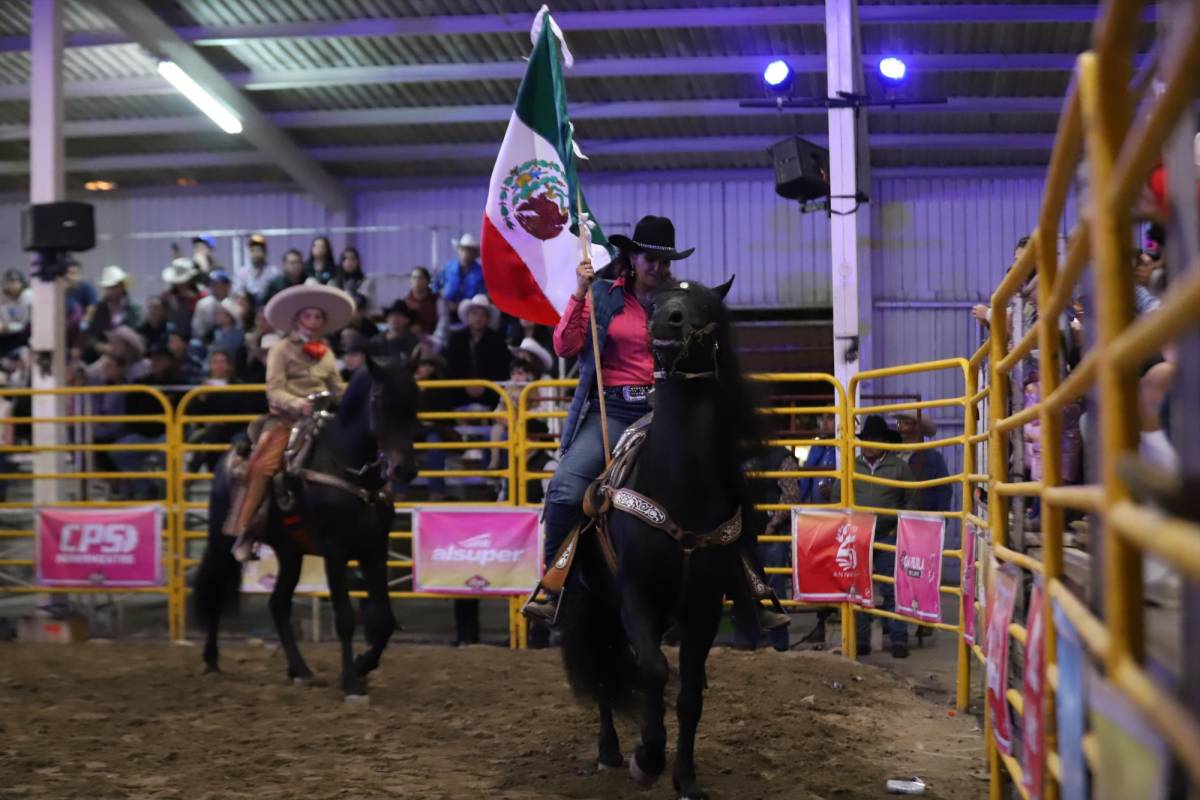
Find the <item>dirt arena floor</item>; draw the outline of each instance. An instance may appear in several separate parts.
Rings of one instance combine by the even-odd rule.
[[[0,644],[0,798],[256,798],[626,798],[671,798],[670,772],[650,790],[638,790],[623,771],[596,773],[594,713],[573,703],[555,651],[521,652],[492,647],[397,646],[387,650],[382,670],[373,677],[370,706],[346,706],[335,686],[336,649],[327,645],[304,648],[321,681],[309,688],[286,684],[282,655],[270,645],[233,645],[223,649],[224,675],[201,678],[198,647],[90,643],[77,646]],[[889,673],[823,653],[743,653],[717,648],[710,659],[710,686],[696,750],[701,782],[719,800],[774,798],[845,800],[885,797],[886,778],[917,774],[929,783],[928,798],[973,800],[985,794],[978,721],[922,698]],[[626,757],[636,742],[633,724],[619,724]],[[674,736],[673,709],[667,727]]]

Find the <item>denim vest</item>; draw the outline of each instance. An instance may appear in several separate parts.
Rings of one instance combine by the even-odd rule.
[[[590,323],[586,332],[584,346],[578,355],[579,375],[579,385],[575,392],[562,432],[560,453],[566,451],[590,408],[590,396],[595,388],[596,372]],[[599,351],[603,353],[607,338],[607,332],[613,317],[623,311],[625,298],[624,288],[615,286],[612,280],[598,279],[594,283],[593,297],[596,316],[596,331],[599,338]]]

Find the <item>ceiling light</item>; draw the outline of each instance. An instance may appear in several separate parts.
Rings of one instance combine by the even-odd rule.
[[[117,188],[117,184],[115,182],[100,180],[86,181],[84,185],[85,190],[104,192],[111,191]]]
[[[175,184],[180,187],[194,187],[198,185],[198,181],[192,178],[186,177],[180,177],[176,179]]]
[[[904,80],[907,70],[906,65],[901,59],[894,57],[886,57],[879,62],[878,67],[879,73],[884,79],[893,83],[898,83]]]
[[[161,61],[158,65],[158,72],[225,132],[231,134],[240,134],[243,129],[241,121],[223,104],[203,88],[176,64],[170,61]]]
[[[782,60],[775,60],[768,64],[763,73],[763,80],[769,90],[780,93],[786,93],[791,87],[793,79],[793,71],[789,64]]]

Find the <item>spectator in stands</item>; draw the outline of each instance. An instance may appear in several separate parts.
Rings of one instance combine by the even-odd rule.
[[[103,342],[105,335],[114,328],[124,325],[136,330],[142,324],[143,312],[140,306],[129,299],[128,292],[130,278],[120,266],[110,265],[101,272],[100,286],[103,292],[102,302],[94,305],[92,314],[85,319],[83,326],[86,331],[85,340],[88,348],[94,349],[97,344]]]
[[[267,262],[267,240],[260,234],[254,234],[249,238],[248,249],[250,263],[237,269],[234,278],[234,292],[244,292],[253,299],[256,306],[260,307],[265,305],[267,291],[272,281],[280,275],[279,268]]]
[[[412,332],[413,320],[413,312],[403,300],[396,300],[386,311],[386,330],[375,337],[372,343],[372,351],[379,356],[401,356],[409,359],[418,345],[418,337]]]
[[[923,449],[914,451],[903,451],[896,453],[900,459],[907,462],[917,482],[947,477],[949,473],[945,459],[938,449]],[[917,410],[899,412],[895,416],[897,430],[902,442],[916,444],[936,436],[937,429],[933,419]],[[915,508],[921,511],[950,511],[953,495],[953,487],[949,483],[938,486],[915,490]]]
[[[977,304],[972,307],[971,314],[973,318],[977,321],[982,328],[987,329],[990,325],[991,310],[990,305],[981,304]],[[1028,236],[1022,236],[1018,241],[1014,249],[1012,263],[1009,268],[1019,260],[1028,246],[1030,239]],[[1026,286],[1034,282],[1036,278],[1036,272],[1035,270]]]
[[[819,504],[838,502],[838,498],[831,497],[832,478],[827,477],[803,478],[799,484],[798,504]],[[815,445],[810,447],[803,466],[805,470],[836,470],[838,447],[835,443],[828,445]],[[818,430],[817,439],[832,439],[836,437],[836,420],[834,414],[822,414],[817,417]]]
[[[241,304],[232,297],[226,297],[217,308],[214,317],[215,327],[212,333],[211,349],[223,351],[231,357],[236,369],[244,366],[246,358],[246,339],[240,323],[242,312]]]
[[[199,393],[190,403],[187,413],[197,416],[232,416],[251,413],[248,395],[230,392]],[[188,434],[188,442],[194,444],[230,444],[236,434],[245,429],[244,423],[213,421],[197,425]],[[220,349],[212,349],[208,355],[207,373],[202,385],[215,387],[228,386],[236,383],[234,375],[234,362],[229,353]],[[211,471],[223,453],[219,451],[193,452],[189,467],[191,471]]]
[[[65,273],[65,307],[68,343],[72,346],[80,344],[83,323],[97,302],[98,295],[95,288],[84,279],[82,267],[78,261],[69,257]]]
[[[151,296],[147,302],[145,318],[141,325],[136,330],[147,343],[165,340],[169,318],[166,305],[161,296]]]
[[[479,380],[504,381],[509,373],[510,353],[501,334],[493,328],[499,318],[499,311],[483,293],[459,303],[458,316],[464,327],[451,335],[446,347],[447,377],[457,380],[472,379]],[[486,407],[494,406],[499,399],[493,392],[481,387],[469,387],[463,391],[459,401],[464,404],[480,403]]]
[[[430,271],[421,265],[413,268],[410,277],[410,292],[405,296],[404,301],[412,311],[423,332],[427,334],[433,334],[436,330],[439,319],[439,312],[437,298],[432,289]]]
[[[302,254],[299,250],[293,248],[288,250],[284,255],[281,273],[271,281],[266,290],[264,302],[269,302],[270,298],[284,289],[303,284],[310,280],[315,283],[315,279],[309,279],[305,273],[305,267]]]
[[[461,439],[453,425],[444,420],[420,421],[413,441],[430,443],[453,442]],[[419,412],[447,412],[453,410],[453,392],[443,389],[422,390],[419,395]],[[421,358],[414,367],[414,378],[418,381],[437,381],[446,379],[446,362],[441,357]],[[423,462],[422,469],[440,471],[446,468],[447,451],[442,449],[421,450]],[[445,478],[440,476],[429,476],[428,481],[430,501],[439,502],[447,499]]]
[[[124,375],[131,380],[141,380],[149,370],[149,364],[144,359],[146,348],[146,343],[142,336],[128,326],[123,325],[109,331],[104,346],[106,353],[122,360]]]
[[[855,464],[856,473],[890,480],[911,482],[915,479],[911,468],[893,452],[863,445]],[[916,508],[916,493],[912,490],[861,481],[854,481],[854,501],[856,505],[874,508],[903,510]],[[858,437],[862,442],[900,442],[900,436],[889,428],[885,419],[877,414],[866,417]],[[882,624],[891,646],[891,655],[896,658],[905,658],[909,655],[907,626],[898,620],[883,618]],[[898,517],[880,512],[877,516],[875,542],[895,545]],[[871,653],[871,616],[866,614],[856,615],[856,627],[858,654]],[[895,552],[876,550],[874,554],[874,574],[890,575],[894,572]],[[882,602],[875,604],[884,610],[894,611],[895,605],[894,585],[882,582],[877,588]],[[836,481],[832,492],[836,496],[840,490]]]
[[[162,271],[162,279],[167,288],[161,295],[162,303],[165,309],[168,322],[174,325],[177,329],[190,331],[193,312],[198,301],[198,292],[194,286],[198,274],[191,259],[181,257],[173,260],[171,264]]]
[[[208,284],[212,272],[218,269],[213,253],[215,242],[214,238],[208,235],[199,235],[192,238],[191,242],[193,250],[191,259],[200,283]]]
[[[4,272],[2,286],[0,290],[0,352],[6,353],[25,345],[29,340],[31,320],[32,299],[32,291],[24,274],[17,269],[10,269]]]
[[[265,381],[266,361],[267,353],[271,345],[281,338],[279,333],[274,330],[266,319],[263,310],[260,308],[255,311],[254,325],[245,335],[245,342],[247,354],[247,361],[245,367],[239,372],[238,376],[243,382],[252,383],[261,383]]]
[[[164,342],[155,342],[149,348],[149,371],[141,382],[154,386],[180,386],[180,378],[175,360]],[[120,472],[147,472],[162,469],[163,454],[156,451],[134,450],[118,450],[109,455]],[[162,443],[165,439],[166,431],[164,423],[152,421],[126,423],[116,443],[126,445],[140,445]],[[128,393],[124,396],[124,414],[132,416],[160,416],[164,414],[163,406],[157,398],[144,392],[137,391]],[[161,495],[156,490],[156,479],[136,478],[131,480],[132,499],[149,500]],[[179,392],[167,392],[172,403],[179,397]]]
[[[342,289],[350,295],[361,294],[366,298],[368,308],[375,306],[375,293],[373,280],[364,274],[359,253],[356,247],[346,247],[342,252],[338,268],[329,281],[329,285]]]
[[[322,284],[327,284],[336,272],[337,266],[333,259],[333,249],[329,239],[324,236],[317,236],[311,242],[309,255],[305,262],[305,271],[306,277],[312,277]]]
[[[231,297],[231,281],[228,273],[223,270],[218,269],[209,274],[209,281],[208,292],[198,300],[192,318],[192,336],[199,341],[206,341],[216,325],[215,318],[216,310],[225,298]]]
[[[457,251],[457,258],[445,264],[433,282],[433,290],[443,300],[445,313],[450,321],[458,320],[459,303],[487,292],[483,272],[479,259],[480,252],[478,239],[472,233],[464,233],[462,237],[454,241]]]
[[[528,384],[542,379],[552,362],[549,352],[530,339],[527,348],[516,348],[513,352],[506,389],[512,409],[518,408],[520,396]],[[536,395],[528,398],[528,410],[547,411],[553,410],[553,391],[542,393],[539,386]],[[492,426],[488,437],[491,442],[501,442],[509,439],[507,420],[499,419]],[[507,465],[507,454],[499,448],[489,449],[487,469],[492,470],[501,469]],[[506,481],[499,481],[499,500],[505,499],[508,486]],[[494,410],[505,413],[510,407],[501,401],[496,406]]]
[[[180,381],[179,385],[194,386],[201,384],[204,374],[204,365],[202,360],[195,358],[189,348],[189,339],[187,334],[172,327],[168,332],[166,342],[168,351],[175,362],[175,369]]]
[[[347,334],[344,349],[344,355],[341,362],[340,371],[344,381],[348,383],[353,374],[364,365],[370,349],[369,340],[356,332],[347,329],[342,332]]]
[[[367,298],[359,292],[352,295],[355,302],[355,313],[344,330],[349,330],[370,340],[380,333],[379,325],[370,317]]]

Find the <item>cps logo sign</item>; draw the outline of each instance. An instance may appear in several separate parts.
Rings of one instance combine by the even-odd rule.
[[[113,555],[130,553],[137,548],[139,537],[136,527],[127,523],[66,523],[61,528],[59,538],[59,550],[64,553]]]

